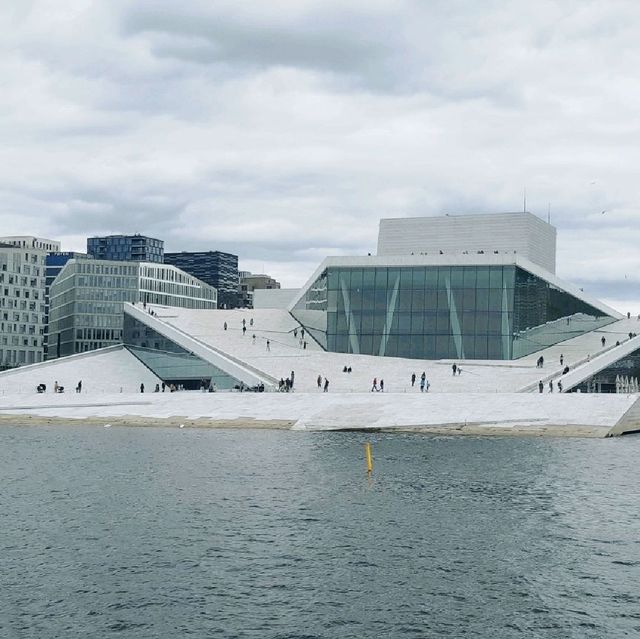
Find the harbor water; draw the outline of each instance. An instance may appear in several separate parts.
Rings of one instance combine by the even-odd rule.
[[[144,638],[208,637],[272,639],[438,637],[584,639],[640,636],[640,491],[637,484],[640,437],[593,439],[436,437],[410,434],[316,433],[280,431],[147,428],[92,428],[73,424],[67,427],[4,427],[0,435],[0,563],[0,636],[7,639]],[[373,472],[367,476],[364,443],[372,443]]]

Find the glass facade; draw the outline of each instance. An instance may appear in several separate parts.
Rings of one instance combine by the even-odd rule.
[[[515,265],[491,266],[329,267],[318,278],[292,311],[293,315],[327,351],[427,359],[456,358],[504,360],[521,357],[615,321],[612,317]]]
[[[217,290],[170,265],[98,260],[69,260],[53,283],[50,290],[50,317],[48,358],[51,359],[121,343],[123,323],[123,304],[141,302],[186,308],[213,309],[217,307]]]
[[[124,315],[123,341],[132,353],[161,379],[169,384],[181,385],[186,389],[199,389],[203,379],[208,387],[210,381],[214,382],[218,390],[230,389],[239,384],[237,380],[213,365],[190,352],[128,315]]]
[[[87,239],[87,252],[96,259],[126,261],[133,261],[162,263],[164,254],[164,241],[140,235],[112,235],[114,236],[92,237]]]
[[[611,393],[621,392],[624,393],[629,393],[629,382],[640,379],[640,349],[638,349],[605,368],[572,389],[572,392]]]
[[[218,308],[234,308],[238,306],[238,291],[239,279],[237,255],[216,251],[208,251],[204,252],[192,252],[164,253],[164,264],[171,264],[216,288],[218,292]]]

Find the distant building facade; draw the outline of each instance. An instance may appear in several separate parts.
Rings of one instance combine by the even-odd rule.
[[[281,289],[280,283],[270,276],[265,274],[251,274],[250,272],[242,271],[239,278],[239,305],[244,308],[253,308],[253,292],[258,289]]]
[[[87,238],[87,252],[96,259],[105,260],[144,262],[162,263],[164,254],[164,241],[138,234],[133,235],[113,235]]]
[[[71,259],[87,259],[90,257],[85,253],[70,251],[63,252],[58,250],[47,254],[46,259],[45,306],[44,354],[45,359],[47,358],[48,346],[49,303],[49,293],[51,285],[66,263]]]
[[[124,303],[144,303],[200,309],[217,309],[217,292],[214,288],[172,265],[104,260],[70,259],[52,285],[50,292],[49,359],[109,346],[122,341]]]
[[[164,254],[164,262],[175,266],[216,288],[218,292],[218,308],[235,308],[238,304],[238,288],[239,284],[238,261],[238,255],[217,251],[206,251],[204,252],[173,252]]]
[[[45,303],[45,263],[47,248],[39,248],[45,244],[56,245],[59,249],[59,243],[35,238],[12,238],[0,239],[0,368],[5,368],[40,362],[44,357]]]
[[[0,236],[0,242],[23,248],[26,248],[42,250],[48,252],[60,251],[61,243],[58,241],[32,236]]]

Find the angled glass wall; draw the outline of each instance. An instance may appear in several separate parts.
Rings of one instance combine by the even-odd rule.
[[[186,389],[199,389],[202,381],[208,386],[210,381],[215,383],[217,389],[222,390],[230,389],[236,387],[240,382],[218,368],[163,336],[154,330],[125,313],[124,317],[123,340],[125,345],[135,356],[161,379],[168,384],[182,385]]]
[[[454,266],[327,268],[317,279],[291,313],[327,351],[431,359],[449,358],[490,359],[515,359],[612,322],[613,318],[516,266]]]
[[[571,392],[612,393],[622,393],[635,392],[635,386],[640,378],[640,349],[638,349],[620,359],[604,369],[595,374],[572,389]]]

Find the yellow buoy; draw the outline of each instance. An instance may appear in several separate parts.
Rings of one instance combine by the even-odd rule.
[[[368,441],[365,445],[365,453],[367,468],[367,473],[371,473],[373,469],[372,452],[371,444]]]

